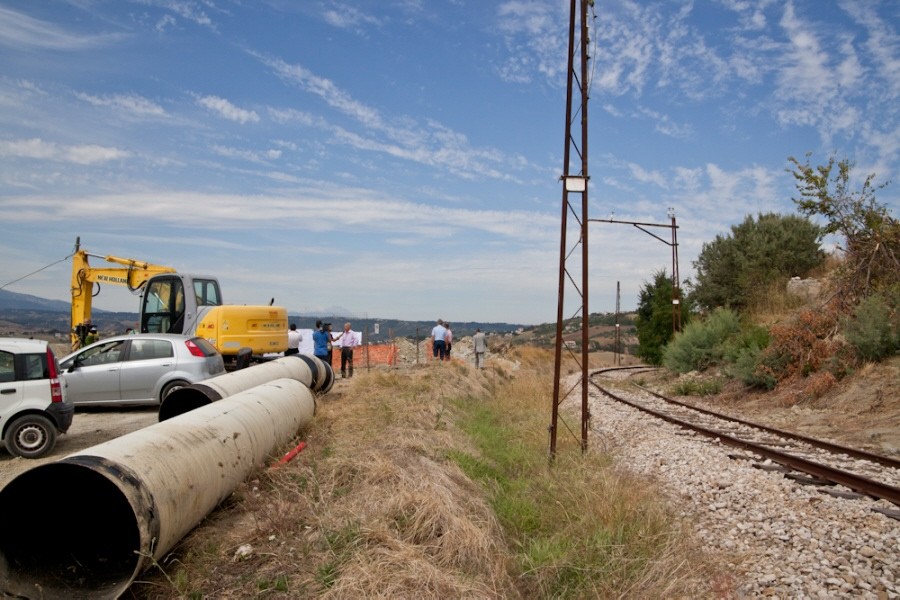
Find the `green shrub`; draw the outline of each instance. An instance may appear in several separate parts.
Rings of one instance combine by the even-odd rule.
[[[898,349],[899,338],[895,318],[886,298],[880,294],[874,294],[858,302],[851,317],[844,320],[844,333],[847,340],[856,350],[859,356],[864,360],[876,362],[894,354]]]
[[[747,346],[738,348],[729,356],[730,361],[724,369],[727,376],[738,379],[746,385],[756,388],[774,389],[777,381],[768,370],[760,368],[760,361],[764,347],[754,342]]]
[[[722,381],[719,379],[695,379],[691,378],[677,381],[672,387],[671,392],[676,395],[687,396],[699,396],[716,395],[722,391]]]
[[[704,320],[691,322],[663,350],[662,364],[667,368],[678,373],[686,373],[692,371],[702,371],[723,361],[730,340],[739,334],[741,330],[739,316],[729,309],[717,309]]]

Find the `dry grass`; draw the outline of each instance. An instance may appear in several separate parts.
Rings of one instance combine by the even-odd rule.
[[[481,372],[463,363],[432,363],[400,370],[363,372],[342,382],[320,402],[315,422],[304,435],[308,448],[286,466],[261,470],[128,592],[133,598],[505,598],[528,597],[679,597],[719,595],[719,578],[703,555],[691,546],[683,526],[673,521],[652,488],[616,470],[602,453],[582,457],[563,440],[555,468],[547,470],[546,449],[552,362],[547,353],[526,349]],[[494,432],[474,430],[487,414]],[[237,550],[248,545],[253,549],[242,558],[236,558]]]

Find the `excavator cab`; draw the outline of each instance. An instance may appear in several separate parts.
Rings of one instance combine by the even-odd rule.
[[[190,326],[195,323],[199,308],[206,306],[219,306],[223,303],[218,281],[213,278],[203,278],[180,274],[166,274],[155,276],[148,281],[142,293],[141,316],[141,333],[172,333],[181,334],[185,333],[186,323]]]

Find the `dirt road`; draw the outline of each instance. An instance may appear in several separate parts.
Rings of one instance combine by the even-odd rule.
[[[153,424],[158,422],[157,407],[124,409],[77,409],[71,427],[67,433],[59,436],[56,447],[52,453],[40,459],[28,459],[12,457],[4,448],[0,449],[0,489],[19,474],[38,465],[56,461],[68,455]]]

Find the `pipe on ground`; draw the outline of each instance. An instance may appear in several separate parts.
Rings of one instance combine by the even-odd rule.
[[[334,375],[330,365],[313,356],[297,354],[258,364],[240,370],[227,373],[173,391],[161,402],[159,410],[159,421],[163,421],[244,391],[261,384],[280,378],[288,378],[298,380],[316,393],[323,394],[330,390],[334,382]]]
[[[53,599],[117,598],[128,588],[139,573],[158,561],[260,465],[276,447],[288,443],[314,416],[314,399],[309,387],[294,379],[278,379],[190,412],[24,472],[0,490],[0,515],[4,515],[0,546],[0,596]]]

